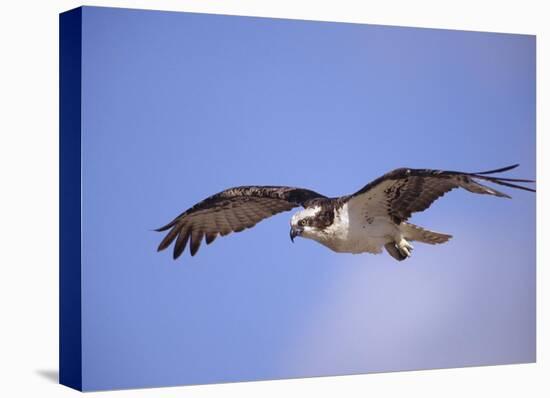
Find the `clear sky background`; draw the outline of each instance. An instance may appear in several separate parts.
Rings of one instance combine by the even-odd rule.
[[[169,251],[155,252],[163,235],[152,231],[201,199],[228,187],[248,184],[305,186],[331,197],[351,193],[387,171],[400,166],[477,171],[521,163],[510,175],[535,179],[535,38],[530,36],[158,12],[87,8],[83,11],[83,351],[84,389],[97,389],[203,383],[525,362],[535,361],[535,194],[502,189],[514,197],[508,200],[453,191],[411,221],[455,237],[441,247],[417,244],[412,258],[399,263],[387,255],[336,254],[314,242],[300,239],[291,245],[288,234],[291,212],[270,218],[250,230],[220,238],[191,258],[188,251],[176,262]]]

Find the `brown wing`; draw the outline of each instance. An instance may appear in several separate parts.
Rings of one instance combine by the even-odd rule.
[[[426,210],[437,199],[453,189],[461,187],[473,193],[490,195],[509,198],[509,196],[494,189],[481,184],[475,180],[483,180],[510,187],[534,192],[534,189],[518,185],[512,182],[535,182],[532,180],[490,177],[486,175],[507,171],[519,166],[517,164],[503,168],[484,172],[472,173],[424,169],[413,169],[403,168],[394,170],[373,181],[354,194],[344,198],[349,204],[354,212],[359,212],[360,216],[366,219],[377,216],[388,215],[397,223],[407,220],[412,213]]]
[[[252,227],[262,220],[278,213],[290,210],[295,207],[302,206],[311,199],[324,198],[324,196],[310,190],[291,187],[271,186],[242,186],[228,189],[211,196],[195,205],[181,214],[168,224],[156,230],[163,231],[170,230],[158,247],[158,251],[164,250],[175,240],[173,255],[174,259],[178,258],[184,250],[188,241],[190,241],[190,250],[192,257],[196,254],[204,236],[207,244],[211,244],[218,235],[224,236],[232,232],[238,232]]]

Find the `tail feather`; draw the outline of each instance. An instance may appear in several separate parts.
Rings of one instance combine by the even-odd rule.
[[[406,239],[434,245],[444,243],[451,239],[452,235],[445,234],[427,230],[416,225],[404,222],[400,224],[401,231]]]

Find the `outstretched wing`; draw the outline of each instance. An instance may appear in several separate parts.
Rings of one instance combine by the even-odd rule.
[[[491,177],[487,175],[503,172],[516,168],[518,164],[490,171],[471,173],[424,169],[414,169],[402,168],[391,171],[368,184],[357,192],[341,199],[349,203],[350,209],[368,222],[374,217],[381,216],[390,216],[397,224],[408,219],[412,213],[426,210],[436,200],[451,190],[461,187],[473,193],[490,195],[509,198],[509,196],[494,189],[481,184],[477,180],[483,180],[505,186],[534,192],[534,189],[516,184],[518,182],[530,183],[536,181],[521,179]]]
[[[188,241],[190,241],[190,250],[192,257],[196,254],[204,236],[207,244],[211,244],[218,235],[224,236],[232,232],[238,232],[252,227],[262,220],[278,213],[290,210],[295,207],[303,206],[310,200],[317,198],[324,198],[324,196],[311,190],[291,187],[275,186],[242,186],[228,189],[209,197],[190,208],[166,225],[155,231],[161,231],[170,230],[158,247],[158,251],[164,250],[175,240],[173,255],[174,259],[178,258],[184,250]]]

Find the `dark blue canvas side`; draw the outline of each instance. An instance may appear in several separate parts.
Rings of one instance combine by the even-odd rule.
[[[59,278],[60,298],[59,307],[60,311],[59,322],[59,380],[61,384],[80,390],[82,389],[81,308],[81,159],[81,111],[82,9],[78,8],[61,14],[59,43],[60,47],[60,82],[60,139],[59,143],[60,169],[60,261]]]

